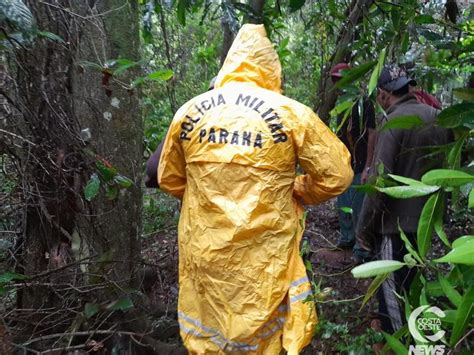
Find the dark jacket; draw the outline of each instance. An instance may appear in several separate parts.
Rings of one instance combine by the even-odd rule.
[[[439,111],[432,107],[418,102],[413,94],[409,94],[404,96],[387,110],[387,116],[381,124],[401,116],[419,116],[425,123],[421,128],[407,129],[390,129],[379,132],[375,149],[374,167],[372,169],[373,174],[377,171],[377,167],[381,162],[384,167],[384,172],[407,177],[419,180],[425,172],[434,168],[439,168],[444,160],[442,156],[435,157],[431,155],[430,146],[447,144],[449,140],[449,131],[445,129],[435,126],[435,120]],[[398,221],[405,232],[409,233],[416,232],[419,218],[424,204],[428,198],[394,199],[382,194],[378,193],[366,196],[362,208],[357,229],[359,235],[369,235],[373,233],[387,234],[392,233],[398,234]]]

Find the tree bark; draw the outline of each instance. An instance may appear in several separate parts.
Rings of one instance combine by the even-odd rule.
[[[330,60],[324,68],[320,81],[314,109],[323,121],[328,122],[330,117],[329,113],[334,108],[338,94],[337,90],[333,90],[334,85],[331,80],[330,73],[331,68],[338,63],[343,62],[350,62],[351,56],[351,43],[354,38],[356,27],[362,20],[369,7],[374,3],[374,0],[353,0],[347,11],[347,21],[341,26],[341,30],[337,42],[337,46]]]
[[[263,11],[265,3],[265,0],[249,0],[248,4],[253,11],[253,12],[252,16],[247,15],[245,19],[245,23],[259,24],[263,23]]]
[[[21,157],[23,197],[25,201],[25,217],[21,261],[16,271],[32,277],[30,284],[22,288],[18,296],[18,308],[37,310],[54,309],[49,317],[35,311],[26,324],[33,324],[34,328],[24,332],[25,337],[69,329],[77,311],[81,312],[86,302],[106,304],[123,297],[129,297],[130,288],[139,290],[140,245],[142,196],[141,189],[143,150],[143,125],[139,107],[139,94],[128,85],[139,73],[135,68],[116,79],[105,64],[114,59],[139,60],[138,1],[106,0],[83,2],[64,0],[49,2],[27,0],[27,4],[34,15],[39,29],[58,35],[63,41],[54,41],[46,38],[36,39],[32,47],[25,47],[15,53],[17,68],[15,105],[21,109],[21,120],[15,124],[15,133],[26,139]],[[99,159],[116,168],[119,173],[133,180],[133,187],[121,189],[117,199],[107,199],[103,189],[91,203],[84,198],[84,189],[91,175],[97,172],[96,163]],[[98,283],[107,285],[94,291],[77,292],[80,288],[93,286]],[[78,64],[85,61],[95,63],[102,70],[95,70]],[[67,284],[67,290],[58,288],[57,284]],[[96,324],[91,326],[107,326],[105,312],[103,325]]]

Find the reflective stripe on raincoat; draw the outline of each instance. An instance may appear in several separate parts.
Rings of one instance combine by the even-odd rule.
[[[350,165],[350,155],[342,143],[308,107],[281,95],[281,69],[278,57],[262,25],[244,25],[237,36],[216,81],[215,89],[194,98],[180,108],[172,121],[162,152],[158,174],[159,186],[165,191],[183,200],[178,232],[179,254],[179,292],[178,313],[181,336],[190,354],[221,354],[234,353],[279,354],[283,346],[290,354],[296,354],[310,342],[317,319],[310,286],[299,250],[303,229],[303,209],[301,203],[312,204],[319,203],[343,192],[351,183],[353,174]],[[295,168],[298,162],[307,175],[297,176]]]

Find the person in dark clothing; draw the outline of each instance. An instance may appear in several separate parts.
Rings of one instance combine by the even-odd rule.
[[[447,144],[450,136],[449,131],[435,125],[435,120],[439,111],[431,106],[418,102],[416,96],[410,92],[410,85],[416,85],[415,81],[407,76],[406,72],[395,65],[383,67],[378,83],[378,93],[377,100],[386,113],[382,124],[401,116],[419,116],[424,122],[424,126],[413,129],[390,129],[379,132],[375,149],[374,163],[371,173],[375,176],[378,165],[383,164],[384,172],[419,180],[426,171],[432,168],[437,168],[432,163],[439,164],[443,159],[428,158],[426,148],[431,146]],[[365,196],[356,231],[358,243],[368,251],[375,249],[377,258],[383,260],[402,260],[407,251],[399,235],[398,224],[411,242],[416,245],[416,234],[419,218],[426,198],[394,199],[382,194],[377,194]],[[397,331],[403,324],[402,308],[395,293],[403,294],[403,290],[407,290],[414,276],[407,268],[403,268],[390,275],[379,290],[379,309],[383,331],[392,332]]]
[[[350,114],[343,123],[343,116],[338,117],[338,126],[342,125],[338,133],[339,137],[349,150],[352,157],[352,167],[354,171],[354,179],[349,189],[337,198],[337,202],[340,232],[340,237],[337,244],[337,248],[353,248],[354,258],[359,259],[367,257],[367,253],[355,242],[355,229],[360,209],[362,205],[364,194],[356,190],[355,186],[366,182],[368,170],[372,162],[375,142],[375,113],[373,105],[369,99],[365,98],[363,105],[363,116],[361,121],[358,104],[354,104]],[[342,71],[351,68],[347,63],[339,63],[331,69],[331,78],[334,83],[338,81],[342,76]],[[343,211],[344,206],[352,209],[351,214]]]

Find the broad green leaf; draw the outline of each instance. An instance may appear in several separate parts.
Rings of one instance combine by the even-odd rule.
[[[431,24],[435,23],[435,22],[434,18],[430,15],[419,15],[414,18],[414,22],[419,25],[424,24]]]
[[[421,264],[423,264],[423,262],[421,258],[404,232],[401,227],[399,223],[398,226],[398,231],[399,229],[401,239],[404,241],[407,251]]]
[[[398,261],[392,260],[380,260],[378,261],[374,261],[363,264],[356,267],[351,270],[351,272],[355,278],[367,278],[376,276],[392,272],[397,270],[401,268],[407,264]]]
[[[459,293],[444,276],[440,275],[439,274],[438,279],[439,281],[444,293],[451,303],[457,307],[461,307],[460,306],[462,302],[462,297]]]
[[[402,176],[392,174],[388,174],[388,176],[392,178],[394,180],[403,183],[407,185],[414,186],[428,186],[417,180],[409,178]]]
[[[172,70],[168,69],[169,70],[162,70],[156,71],[146,76],[146,79],[162,81],[166,81],[172,78],[174,74]]]
[[[133,186],[133,181],[130,179],[122,175],[119,174],[114,177],[114,181],[122,188],[129,188]]]
[[[353,107],[353,102],[351,101],[344,101],[336,106],[331,112],[331,116],[337,116],[342,113],[348,110]]]
[[[397,186],[384,188],[376,187],[377,190],[386,194],[390,196],[390,197],[402,199],[409,198],[425,196],[430,194],[436,191],[441,187],[437,186],[428,186]]]
[[[412,115],[409,115],[405,116],[401,116],[391,119],[384,124],[381,128],[380,131],[384,131],[390,129],[413,129],[413,128],[422,126],[425,122],[418,116]]]
[[[458,238],[453,242],[452,248],[458,248],[460,247],[467,242],[471,242],[474,241],[474,235],[466,235]]]
[[[95,172],[91,177],[85,188],[84,194],[87,201],[91,201],[98,193],[100,186],[100,181],[98,176]]]
[[[463,335],[466,329],[471,321],[473,311],[474,303],[474,287],[471,287],[465,294],[462,300],[461,304],[456,313],[456,317],[451,336],[449,343],[450,347],[454,347],[459,340]]]
[[[383,334],[390,348],[394,351],[396,355],[408,355],[408,351],[402,343],[397,339],[391,335],[387,333],[383,332]]]
[[[375,277],[374,279],[369,286],[367,291],[362,302],[362,304],[359,310],[360,312],[362,309],[373,296],[377,291],[379,287],[380,287],[390,274],[388,273],[384,273],[386,274],[381,274]]]
[[[459,88],[453,90],[454,95],[459,99],[466,101],[474,102],[474,89],[470,88]]]
[[[452,263],[459,264],[474,265],[474,240],[469,240],[457,247],[452,249],[449,253],[442,257],[433,261],[440,263]]]
[[[369,62],[361,65],[355,68],[347,70],[344,74],[343,72],[343,77],[338,81],[334,87],[337,88],[341,88],[350,83],[352,83],[357,80],[361,78],[370,70],[375,66],[377,62],[375,61],[371,61]]]
[[[92,303],[86,303],[84,309],[84,314],[87,319],[91,318],[93,316],[99,312],[100,308],[100,306],[96,304]]]
[[[134,307],[134,305],[132,301],[129,297],[125,297],[110,303],[106,308],[108,310],[120,310],[122,311],[130,309]]]
[[[417,242],[419,254],[423,259],[425,257],[431,245],[432,236],[434,229],[435,222],[440,219],[442,219],[442,212],[443,196],[441,192],[438,192],[430,197],[425,204],[422,210],[418,224],[417,233]]]
[[[306,269],[312,273],[313,272],[313,268],[312,263],[308,260],[306,260],[305,265]]]
[[[306,0],[290,0],[289,3],[289,7],[291,12],[294,12],[298,10],[304,5]]]
[[[0,283],[6,283],[15,280],[25,280],[29,278],[28,276],[21,274],[7,271],[7,272],[0,274]]]
[[[447,108],[440,113],[437,118],[438,123],[442,126],[448,128],[454,128],[465,125],[469,128],[472,124],[472,117],[474,117],[474,103],[461,103]]]
[[[474,182],[474,175],[459,170],[445,169],[437,169],[426,172],[422,177],[421,181],[428,185],[435,185],[445,187],[458,187],[471,182]]]
[[[378,61],[372,73],[369,81],[368,90],[368,96],[370,96],[376,88],[378,79],[380,75],[385,61],[386,53],[386,48],[384,48],[379,55]]]

